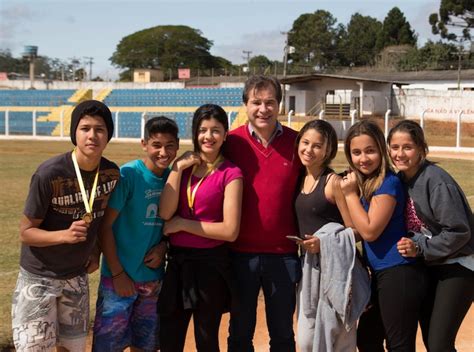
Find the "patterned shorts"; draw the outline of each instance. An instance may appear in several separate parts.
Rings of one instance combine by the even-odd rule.
[[[89,319],[89,295],[88,276],[85,274],[66,280],[47,278],[30,273],[20,267],[20,269],[15,290],[13,294],[12,318],[13,341],[17,351],[42,351],[53,350],[55,346],[61,346],[66,348],[70,351],[85,351]]]
[[[157,307],[158,297],[161,287],[161,281],[155,281],[139,283],[135,283],[136,294],[129,297],[121,297],[117,295],[114,289],[112,279],[105,277],[101,277],[96,308],[96,315],[93,330],[94,334],[92,351],[102,352],[113,351],[121,351],[130,346],[146,351],[156,351],[159,347],[159,342],[158,338],[159,330],[159,320],[157,312]]]

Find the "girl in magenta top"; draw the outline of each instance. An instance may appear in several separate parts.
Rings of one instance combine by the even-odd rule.
[[[182,222],[186,220],[214,223],[223,223],[224,217],[224,211],[223,207],[226,188],[232,181],[236,180],[236,184],[242,184],[242,174],[239,168],[227,160],[223,160],[205,179],[199,186],[195,196],[193,212],[188,205],[187,188],[190,176],[191,178],[191,189],[195,188],[201,178],[191,174],[193,168],[189,167],[183,171],[179,192],[179,202],[177,211],[174,220],[167,224],[167,231],[172,226],[174,227],[173,221],[176,222],[179,217],[183,219]],[[221,245],[227,241],[233,241],[236,234],[230,231],[229,235],[221,232],[217,236],[207,237],[187,231],[184,226],[182,230],[174,233],[170,238],[171,245],[175,246],[199,248],[212,248]],[[239,208],[237,203],[235,208]],[[234,203],[237,199],[231,201]]]
[[[226,242],[234,242],[239,233],[243,184],[241,170],[222,156],[221,149],[227,137],[228,129],[228,116],[221,107],[213,104],[206,104],[197,109],[194,115],[192,125],[194,152],[187,152],[175,161],[160,200],[160,216],[166,221],[163,231],[169,237],[170,247],[168,255],[168,263],[159,301],[159,308],[161,323],[160,338],[162,352],[183,350],[189,321],[193,317],[197,351],[219,351],[218,332],[222,314],[229,309],[231,296],[231,284],[230,262]]]

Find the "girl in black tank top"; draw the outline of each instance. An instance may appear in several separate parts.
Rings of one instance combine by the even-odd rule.
[[[349,226],[350,219],[344,197],[339,187],[339,176],[328,166],[337,154],[337,135],[333,128],[328,122],[321,120],[315,120],[307,123],[300,131],[296,141],[298,155],[305,169],[305,175],[301,177],[300,188],[295,200],[295,208],[299,229],[299,243],[306,254],[306,258],[303,262],[303,273],[311,269],[310,256],[319,253],[320,247],[319,238],[312,235],[324,225],[330,222],[337,222]],[[313,317],[306,315],[303,303],[308,301],[303,290],[298,291],[298,321],[297,339],[301,351],[313,351],[316,311]],[[300,282],[300,287],[304,285],[304,281],[307,276],[303,274],[303,282]]]
[[[319,179],[314,190],[307,194],[300,191],[296,197],[295,206],[297,217],[299,232],[300,236],[305,235],[312,235],[317,230],[329,222],[343,223],[343,220],[339,210],[336,204],[331,202],[326,198],[325,191],[327,184],[334,175],[333,169],[325,168]]]
[[[295,200],[295,208],[301,241],[298,241],[304,250],[314,253],[319,253],[319,240],[312,235],[324,225],[330,222],[344,223],[341,208],[347,225],[349,218],[346,203],[338,185],[340,177],[328,166],[337,154],[337,136],[332,126],[324,120],[314,120],[305,124],[300,131],[296,140],[298,155],[305,169],[305,175],[301,177],[300,188]]]

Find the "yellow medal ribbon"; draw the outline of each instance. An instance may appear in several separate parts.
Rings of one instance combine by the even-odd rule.
[[[76,153],[76,149],[75,147],[72,153],[72,158],[76,174],[80,188],[82,197],[84,204],[86,212],[82,217],[82,218],[88,225],[93,221],[92,214],[93,205],[98,181],[99,169],[100,163],[97,169],[89,200],[87,203],[87,193],[86,193],[82,177],[79,166],[77,160]]]
[[[198,165],[194,165],[191,173],[189,176],[187,184],[187,194],[188,206],[191,212],[194,213],[194,204],[197,191],[203,181],[215,168],[218,164],[224,160],[223,156],[219,154],[219,156],[213,163],[209,164],[207,164],[207,168],[206,172],[201,178],[192,190],[191,183],[192,175],[193,175],[198,167]]]

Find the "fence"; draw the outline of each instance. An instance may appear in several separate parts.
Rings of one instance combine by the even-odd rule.
[[[0,137],[6,138],[11,137],[32,137],[39,138],[43,137],[56,138],[63,138],[68,136],[65,132],[65,118],[64,110],[60,112],[59,121],[48,121],[44,118],[50,113],[47,111],[39,111],[35,110],[23,111],[12,111],[8,110],[0,111]],[[166,113],[158,112],[128,112],[114,111],[113,115],[115,127],[113,136],[117,139],[126,138],[133,138],[138,139],[143,137],[144,126],[147,119],[153,116],[162,115],[166,116],[172,119],[177,123],[179,130],[179,137],[182,139],[192,139],[192,112],[170,112]],[[228,112],[229,126],[231,126],[237,115],[236,111]]]
[[[449,142],[447,131],[441,131],[441,135],[443,138],[442,144],[448,143],[447,145],[440,145],[430,146],[430,150],[440,150],[460,152],[474,153],[474,146],[472,138],[468,138],[469,142],[468,145],[462,146],[462,132],[463,124],[471,124],[470,120],[466,121],[462,121],[463,111],[457,113],[456,118],[456,122],[455,137],[452,144],[449,144]],[[331,122],[337,133],[339,139],[342,140],[345,138],[347,131],[357,120],[357,110],[352,110],[350,113],[350,119],[340,119],[332,120],[325,115],[325,110],[321,110],[318,117],[320,119],[325,119]],[[295,117],[294,112],[290,111],[287,116],[286,123],[289,127],[299,130],[304,124],[309,121],[307,118]],[[386,137],[390,128],[394,123],[391,109],[387,109],[385,112],[382,126],[381,126]],[[426,135],[426,125],[430,123],[438,123],[441,121],[433,120],[427,120],[425,117],[427,111],[423,111],[420,115],[419,119],[421,127],[424,129]]]

